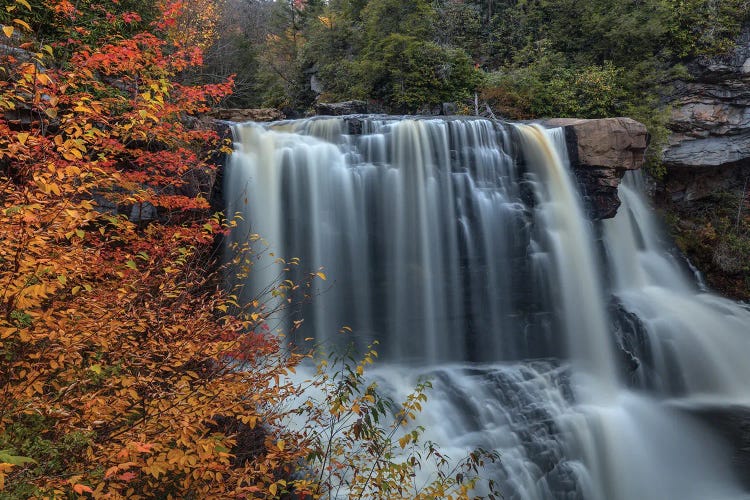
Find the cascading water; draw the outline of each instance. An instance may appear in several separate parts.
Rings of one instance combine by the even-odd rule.
[[[622,189],[623,204],[616,219],[600,223],[601,242],[594,238],[593,224],[585,219],[566,164],[562,134],[532,126],[506,126],[488,121],[351,117],[235,126],[235,149],[225,176],[229,213],[245,213],[238,234],[259,233],[271,247],[260,249],[245,298],[255,297],[283,271],[274,256],[299,257],[309,272],[323,266],[331,284],[300,312],[306,322],[299,336],[333,344],[342,325],[348,325],[359,348],[378,338],[384,361],[375,372],[380,388],[398,399],[425,373],[434,379],[429,404],[420,417],[429,437],[457,457],[479,446],[498,450],[502,461],[487,472],[500,482],[505,498],[672,499],[747,498],[734,480],[724,443],[690,415],[690,410],[708,404],[748,404],[746,379],[750,312],[738,304],[700,291],[660,243],[657,228],[632,179]],[[617,362],[626,354],[637,366]],[[299,270],[283,278],[300,279]]]

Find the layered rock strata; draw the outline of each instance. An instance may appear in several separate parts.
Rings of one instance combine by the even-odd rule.
[[[674,92],[668,100],[672,108],[670,123],[671,134],[668,146],[663,153],[663,161],[668,169],[665,185],[669,198],[674,202],[690,202],[707,196],[717,189],[732,189],[742,185],[750,166],[750,25],[746,25],[736,40],[736,45],[727,55],[697,58],[687,65],[689,77],[676,83]]]

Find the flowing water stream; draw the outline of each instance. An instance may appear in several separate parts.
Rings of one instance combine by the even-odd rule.
[[[499,451],[502,460],[490,471],[507,499],[704,499],[748,498],[732,471],[730,449],[708,425],[690,416],[695,409],[749,404],[750,311],[744,306],[702,291],[679,257],[672,254],[643,196],[638,176],[628,177],[620,190],[622,205],[615,219],[595,224],[586,218],[568,165],[562,131],[472,119],[402,119],[391,117],[349,117],[235,125],[235,150],[225,173],[228,213],[244,213],[238,234],[259,233],[264,239],[248,287],[248,298],[258,295],[283,272],[275,257],[299,257],[307,273],[323,268],[327,276],[313,302],[290,315],[306,318],[298,340],[308,337],[331,347],[342,340],[338,329],[347,324],[354,332],[345,339],[362,349],[377,338],[383,362],[374,372],[382,389],[397,399],[407,393],[421,375],[434,380],[429,404],[420,417],[429,438],[441,444],[450,455],[459,456],[479,446]],[[284,278],[302,279],[299,269]]]

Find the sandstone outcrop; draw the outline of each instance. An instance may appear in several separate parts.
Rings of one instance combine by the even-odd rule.
[[[590,216],[595,219],[604,219],[614,217],[620,204],[617,189],[625,172],[643,167],[645,151],[648,144],[648,134],[645,125],[630,118],[581,119],[550,119],[543,122],[547,127],[564,127],[568,153],[573,170],[582,188]]]

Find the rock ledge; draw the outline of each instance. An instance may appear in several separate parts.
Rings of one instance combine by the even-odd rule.
[[[549,119],[542,122],[547,127],[564,127],[569,158],[574,171],[583,189],[589,213],[593,219],[604,219],[614,217],[620,204],[617,190],[624,173],[629,170],[640,169],[643,165],[649,138],[645,125],[632,119],[620,117],[620,118],[586,119],[563,118]]]

